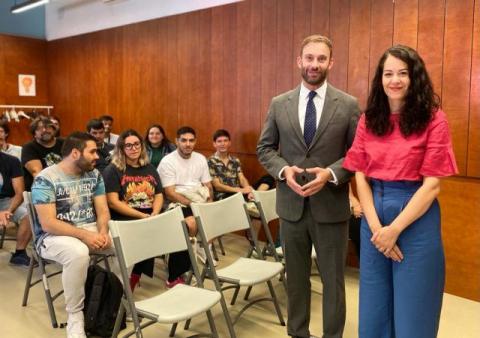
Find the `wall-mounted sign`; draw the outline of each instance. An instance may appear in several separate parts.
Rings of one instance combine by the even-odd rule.
[[[35,75],[30,75],[20,74],[19,73],[18,78],[19,96],[36,96],[36,90]]]

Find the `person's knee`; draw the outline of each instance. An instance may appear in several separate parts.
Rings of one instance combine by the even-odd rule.
[[[185,221],[189,230],[189,235],[192,236],[196,236],[197,232],[197,225],[194,217],[190,216],[190,217],[185,218]]]
[[[69,249],[69,253],[68,254],[70,263],[71,262],[81,263],[89,265],[88,264],[90,258],[88,246],[81,242],[74,245],[72,245]]]

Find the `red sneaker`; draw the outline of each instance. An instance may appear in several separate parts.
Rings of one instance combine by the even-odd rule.
[[[177,277],[175,280],[171,281],[166,280],[166,287],[168,288],[172,288],[179,284],[185,284],[185,279],[184,281],[183,277]]]

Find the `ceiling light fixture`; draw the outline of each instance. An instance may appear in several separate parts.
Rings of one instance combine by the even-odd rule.
[[[49,0],[29,0],[27,1],[19,4],[15,4],[12,8],[11,6],[11,12],[16,14],[19,13],[23,12],[41,5],[45,4],[49,2]]]

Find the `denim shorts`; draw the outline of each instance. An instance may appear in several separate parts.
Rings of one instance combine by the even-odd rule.
[[[27,210],[23,202],[14,212],[12,217],[10,220],[18,224],[23,218],[27,216]],[[2,211],[7,210],[10,206],[13,198],[2,198],[4,199],[0,199],[0,211]]]

